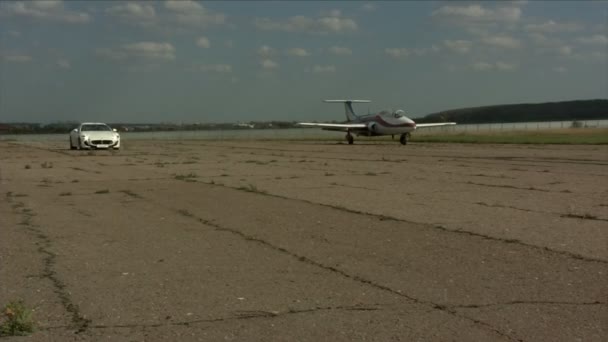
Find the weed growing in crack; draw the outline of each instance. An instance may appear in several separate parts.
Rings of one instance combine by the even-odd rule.
[[[70,192],[63,192],[58,195],[60,196],[70,196],[73,194]]]
[[[94,193],[96,194],[106,194],[110,192],[109,189],[105,189],[103,190],[99,190]]]
[[[32,318],[32,310],[27,309],[23,301],[20,300],[11,302],[4,307],[3,311],[4,321],[0,327],[0,336],[24,336],[34,332],[34,322]]]
[[[41,167],[44,169],[51,168],[53,168],[53,164],[52,162],[48,162],[44,161],[46,162],[41,163]]]
[[[26,169],[31,169],[31,166],[28,164],[27,164],[23,167]]]

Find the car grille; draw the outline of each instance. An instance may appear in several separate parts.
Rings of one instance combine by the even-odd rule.
[[[107,145],[112,143],[112,141],[110,140],[92,140],[91,143],[96,145],[101,144],[105,144]]]

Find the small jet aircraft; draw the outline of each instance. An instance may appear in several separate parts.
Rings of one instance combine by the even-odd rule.
[[[421,124],[417,124],[412,120],[405,116],[404,110],[397,110],[393,112],[387,111],[382,111],[375,114],[370,114],[363,116],[359,116],[355,114],[352,107],[352,103],[369,103],[369,100],[323,100],[327,103],[344,103],[347,122],[340,124],[314,123],[299,123],[300,126],[320,127],[324,130],[341,131],[346,132],[346,139],[349,144],[353,144],[354,140],[352,133],[358,136],[363,136],[400,135],[401,144],[406,145],[410,137],[410,133],[418,128],[434,127],[441,126],[455,125],[455,122]]]

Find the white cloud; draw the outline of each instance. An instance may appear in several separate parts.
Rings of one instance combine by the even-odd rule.
[[[203,36],[202,36],[198,38],[196,42],[196,45],[202,48],[210,48],[210,43],[209,39]]]
[[[333,46],[329,48],[329,52],[335,55],[352,55],[352,50],[349,48],[347,47]]]
[[[225,22],[225,16],[221,13],[215,13],[208,10],[199,3],[191,0],[169,0],[165,2],[165,8],[174,14],[177,23],[192,26],[204,26],[222,24]]]
[[[507,63],[499,61],[495,63],[496,68],[499,70],[508,71],[514,70],[516,69],[516,65]]]
[[[376,10],[376,6],[372,3],[365,3],[361,8],[362,10],[367,11],[374,11]]]
[[[471,64],[471,68],[476,71],[490,71],[494,70],[503,71],[512,71],[516,69],[517,67],[516,65],[500,61],[494,63],[482,62],[478,62]]]
[[[147,3],[133,2],[128,2],[116,5],[106,9],[105,11],[107,14],[121,18],[125,20],[153,20],[156,16],[155,7]]]
[[[25,63],[30,62],[34,59],[32,57],[28,55],[18,54],[6,53],[8,54],[4,54],[0,55],[0,57],[2,57],[4,61],[8,62],[19,63]]]
[[[175,59],[175,49],[172,44],[168,43],[148,42],[137,42],[139,43],[127,44],[117,48],[100,48],[96,50],[97,55],[107,59],[119,61],[134,58],[140,58],[152,60],[164,60],[166,61]]]
[[[203,6],[196,2],[189,0],[169,0],[165,2],[165,8],[166,8],[172,11],[185,13],[188,12],[195,12],[199,11],[204,10]]]
[[[263,57],[269,57],[275,54],[276,50],[270,46],[264,45],[257,50],[258,55],[262,56]]]
[[[561,45],[563,44],[561,40],[556,38],[551,38],[542,33],[535,32],[529,34],[530,39],[536,44],[538,45],[545,46],[556,46]]]
[[[564,56],[568,56],[572,55],[572,47],[566,45],[558,48],[557,51],[560,55]]]
[[[477,62],[471,65],[474,70],[481,71],[485,71],[493,69],[494,67],[493,65],[486,62]]]
[[[604,65],[608,59],[608,53],[604,51],[580,52],[575,53],[570,50],[571,54],[564,56],[570,59],[586,63],[594,63],[598,62]]]
[[[310,53],[304,49],[302,48],[292,48],[286,51],[286,53],[287,55],[299,57],[305,57],[310,56]]]
[[[39,1],[24,1],[6,2],[0,3],[0,13],[1,13],[11,16],[18,16],[36,19],[74,24],[88,23],[91,19],[87,13],[83,12],[72,11],[65,8],[63,1],[59,0],[43,0]]]
[[[591,36],[585,37],[579,37],[576,41],[583,44],[594,45],[604,45],[608,44],[608,37],[605,35],[600,34],[596,34]]]
[[[566,68],[562,66],[558,66],[558,67],[553,68],[554,71],[558,73],[563,73],[567,72],[567,69]]]
[[[449,5],[443,6],[432,12],[432,16],[440,19],[444,19],[448,21],[463,22],[517,22],[521,16],[521,9],[517,7],[501,7],[494,9],[486,8],[478,4],[463,6],[455,6]]]
[[[449,50],[460,53],[464,54],[469,52],[471,47],[473,45],[471,41],[463,40],[444,40],[444,44]]]
[[[65,59],[61,59],[57,60],[56,64],[59,68],[64,69],[70,69],[71,67],[71,65],[69,61]]]
[[[314,74],[315,73],[334,73],[336,70],[335,66],[331,65],[322,66],[320,65],[315,65],[312,70]]]
[[[525,26],[525,30],[529,32],[553,33],[562,32],[574,32],[579,31],[583,28],[580,24],[569,22],[571,23],[560,23],[551,20],[538,24],[529,24]]]
[[[342,18],[334,17],[324,17],[319,19],[318,18],[318,22],[322,28],[334,32],[353,31],[357,29],[356,23],[351,19]]]
[[[257,29],[264,30],[270,30],[290,32],[326,33],[337,33],[353,31],[357,30],[357,25],[355,21],[351,19],[333,16],[328,16],[317,18],[313,18],[302,16],[295,16],[283,21],[268,19],[270,18],[257,18],[254,20],[254,24]]]
[[[515,49],[521,47],[521,43],[519,40],[509,36],[488,36],[482,38],[482,42],[489,45],[501,48]]]
[[[431,53],[435,53],[440,51],[441,49],[439,46],[433,45],[429,48],[414,48],[409,50],[410,52],[411,53],[417,56],[425,56]]]
[[[337,9],[333,9],[331,10],[323,10],[320,12],[320,16],[323,17],[329,16],[330,17],[340,17],[342,14],[341,10]]]
[[[279,66],[279,64],[269,59],[263,59],[265,60],[261,61],[261,66],[265,69],[277,69]]]
[[[227,64],[211,64],[209,65],[204,65],[200,67],[200,70],[204,72],[208,72],[227,73],[231,73],[232,71],[232,66]]]
[[[127,52],[136,56],[147,58],[156,59],[160,59],[171,60],[175,59],[175,48],[169,43],[145,42],[137,42],[139,43],[128,44],[123,47]]]
[[[404,58],[410,55],[410,51],[408,49],[404,48],[386,48],[385,51],[386,54],[392,57],[397,58]]]

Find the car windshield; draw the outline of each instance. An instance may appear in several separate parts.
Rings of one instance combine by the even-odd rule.
[[[110,127],[106,125],[100,124],[85,124],[87,125],[82,125],[81,130],[82,131],[111,131]]]

